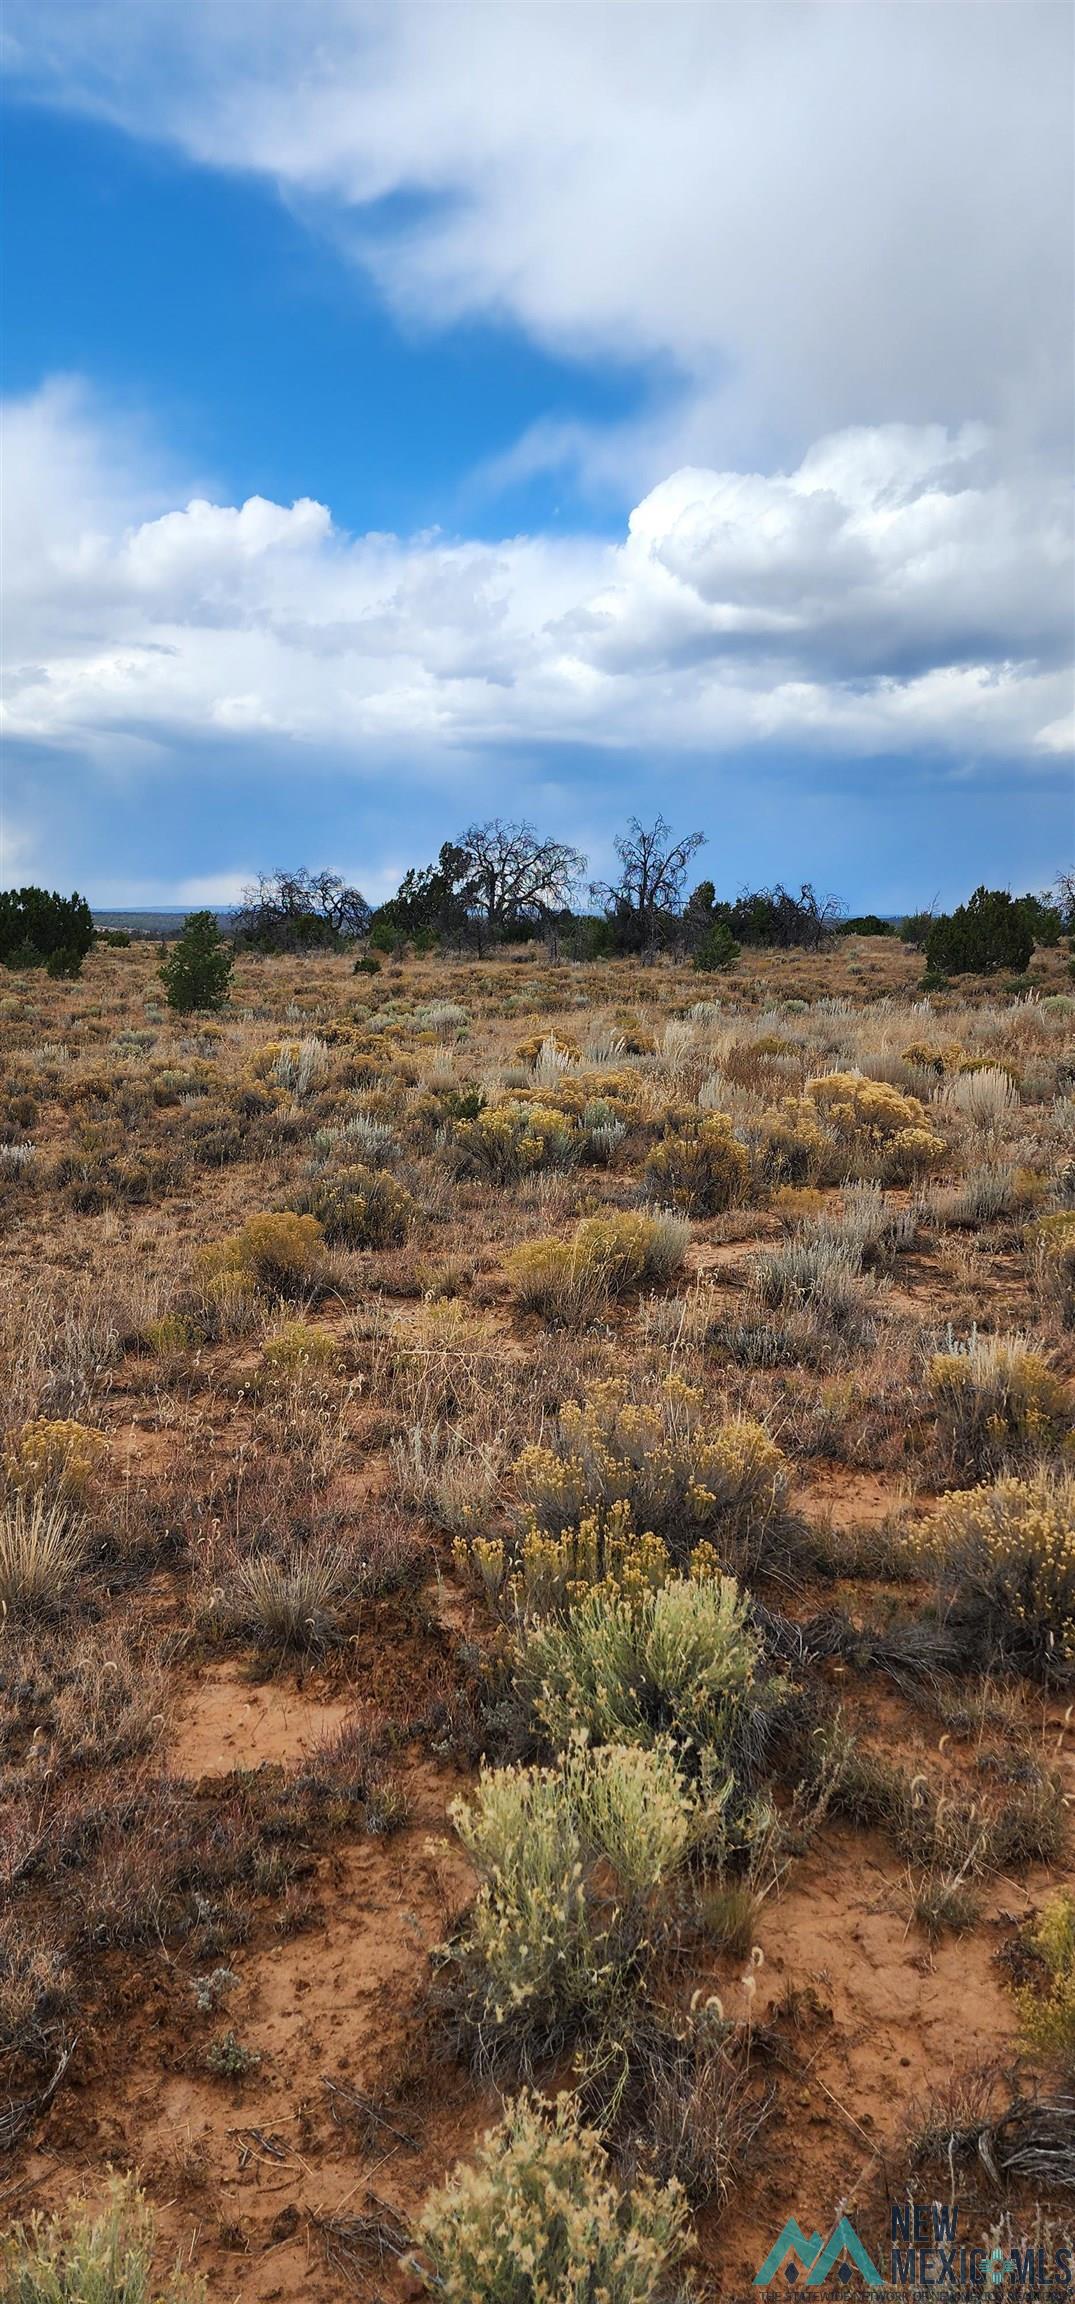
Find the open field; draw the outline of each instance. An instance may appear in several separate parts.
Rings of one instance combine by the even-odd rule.
[[[521,2087],[578,2088],[624,2185],[683,2183],[691,2224],[680,2280],[631,2295],[742,2295],[785,2219],[851,2217],[868,2246],[884,2237],[890,2194],[973,2202],[976,2234],[1075,2222],[1072,2117],[1049,2174],[1030,2113],[999,2129],[1011,2101],[1070,2096],[1075,2065],[1075,1926],[1063,1938],[1075,1737],[1075,998],[1066,950],[1038,954],[1030,994],[979,981],[924,1000],[920,959],[892,939],[842,939],[819,956],[754,954],[718,979],[668,965],[551,966],[533,946],[478,962],[412,961],[355,976],[345,958],[238,961],[229,1011],[211,1023],[166,1012],[152,948],[94,952],[76,984],[11,974],[0,980],[3,1452],[0,1552],[0,2192],[5,2223],[104,2195],[108,2169],[140,2169],[162,2241],[221,2303],[421,2296],[430,2253],[410,2259],[422,2204]]]

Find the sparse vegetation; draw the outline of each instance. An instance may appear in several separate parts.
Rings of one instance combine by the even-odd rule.
[[[920,996],[921,960],[894,934],[837,935],[820,899],[745,896],[735,921],[710,884],[597,910],[587,921],[512,910],[504,890],[474,896],[461,848],[382,910],[379,969],[357,974],[349,928],[286,929],[291,949],[238,941],[225,1011],[167,1006],[154,944],[93,942],[77,979],[19,966],[2,976],[0,1408],[0,2118],[12,2200],[74,2201],[68,2220],[6,2244],[28,2297],[62,2297],[63,2235],[108,2223],[107,2160],[144,2165],[159,2224],[144,2304],[159,2304],[182,2247],[181,2297],[232,2292],[253,2266],[291,2304],[324,2274],[388,2294],[407,2255],[467,2296],[522,2300],[540,2272],[561,2304],[570,2244],[615,2281],[641,2274],[652,2203],[676,2179],[675,2241],[631,2303],[750,2283],[759,2191],[809,2168],[820,2222],[843,2133],[826,2089],[892,2158],[924,2058],[946,2070],[951,2044],[1066,2075],[1064,1972],[1037,1938],[1070,1863],[1069,1761],[1075,1673],[1070,1221],[1075,1199],[1075,1066],[1066,946],[1038,941],[1032,998],[993,977]],[[539,2093],[483,2158],[481,2090],[520,2077]],[[894,1979],[913,2066],[877,2059],[872,2011]],[[564,2148],[565,2232],[531,2207],[542,2168]],[[709,935],[743,947],[733,971],[696,972]],[[236,2152],[282,2183],[235,2182]],[[431,2169],[463,2166],[422,2210]],[[1045,2113],[1025,2149],[1056,2156]]]

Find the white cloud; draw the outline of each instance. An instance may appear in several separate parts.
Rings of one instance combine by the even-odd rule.
[[[679,463],[795,462],[811,439],[853,425],[987,422],[1013,445],[1070,440],[1072,343],[1072,13],[1052,0],[931,0],[931,6],[843,6],[806,0],[727,0],[720,6],[589,0],[566,6],[287,0],[259,10],[254,40],[248,0],[157,0],[150,10],[114,0],[6,0],[10,65],[49,100],[99,110],[136,134],[172,140],[198,162],[261,173],[350,250],[406,319],[425,328],[473,316],[507,319],[556,349],[670,363],[685,385],[674,415],[609,435],[547,424],[520,449],[524,461],[625,459],[643,487]]]
[[[139,772],[183,736],[259,748],[280,767],[295,743],[356,765],[405,755],[410,775],[437,779],[464,748],[577,743],[668,755],[776,740],[859,752],[941,750],[973,761],[993,754],[1030,760],[1056,748],[1071,698],[1063,575],[1070,551],[1063,494],[1029,465],[1018,490],[997,470],[988,434],[904,425],[854,430],[819,441],[790,473],[680,469],[643,498],[620,545],[591,537],[516,537],[495,545],[440,536],[347,536],[319,503],[161,504],[165,484],[148,467],[132,487],[126,433],[66,386],[7,410],[5,516],[19,549],[5,545],[9,733],[82,753],[118,774]]]

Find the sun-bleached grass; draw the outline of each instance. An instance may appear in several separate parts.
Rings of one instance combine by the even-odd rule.
[[[6,1614],[34,1613],[48,1615],[60,1612],[77,1585],[86,1555],[87,1541],[83,1524],[64,1507],[39,1490],[28,1495],[16,1492],[0,1505],[0,1609]]]

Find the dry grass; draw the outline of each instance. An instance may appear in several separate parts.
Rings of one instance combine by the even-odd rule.
[[[472,2156],[482,2113],[471,2067],[493,2061],[566,2091],[565,2168],[577,2115],[601,2130],[587,2160],[605,2240],[674,2177],[700,2205],[700,2293],[732,2279],[738,2186],[797,2167],[820,2201],[836,2161],[793,2073],[816,2057],[834,2088],[870,2044],[831,2007],[808,2044],[794,2030],[823,1962],[788,1927],[800,1855],[817,1849],[811,1923],[855,1992],[856,1941],[845,1902],[866,1858],[883,1873],[875,1908],[935,1947],[965,1932],[968,1989],[948,1970],[955,2028],[977,2023],[996,1902],[1030,1879],[1039,1915],[1068,1854],[1060,1770],[1070,1737],[1075,1033],[1064,951],[1035,961],[1040,999],[973,984],[924,1001],[920,960],[892,939],[851,939],[823,955],[751,953],[708,1001],[674,964],[553,965],[535,947],[474,962],[416,958],[356,977],[342,958],[238,961],[230,1008],[209,1026],[162,1012],[152,949],[94,953],[77,984],[11,975],[0,988],[0,1210],[7,1268],[0,1312],[0,2084],[17,2158],[43,2141],[49,2211],[93,2179],[75,2221],[92,2253],[112,2154],[139,2161],[141,2114],[171,2073],[200,2129],[197,2214],[162,2143],[145,2176],[171,2250],[182,2238],[213,2295],[241,2285],[240,2242],[289,2304],[308,2294],[307,2219],[332,2258],[390,2287],[421,2213],[420,2171]],[[311,2042],[329,2018],[363,2103],[383,2105],[402,2040],[419,2074],[393,2126],[390,2199],[377,2193],[381,2127],[358,2139],[344,2187]],[[1026,1937],[1015,2027],[1053,2056],[1067,2039],[1070,1966]],[[287,2163],[300,2228],[289,2240],[268,2187],[243,2186],[240,2234],[222,2109]],[[426,2218],[444,2260],[461,2201],[484,2245],[511,2187],[479,2157]],[[372,1911],[388,1945],[375,2041],[346,1975]],[[1056,2092],[1039,2122],[989,2133],[1048,2180]],[[304,2020],[292,2036],[261,2020],[284,1957]],[[542,2165],[544,2128],[507,2106],[512,2150]],[[194,1986],[231,1973],[226,2013],[203,2011]],[[45,2261],[63,2242],[47,2225],[17,2244]],[[878,2137],[903,2117],[888,2085],[875,2100]],[[777,2153],[758,2122],[775,2089],[783,2115]],[[766,1945],[788,1989],[763,2009]],[[430,1947],[451,1945],[430,2011]]]

